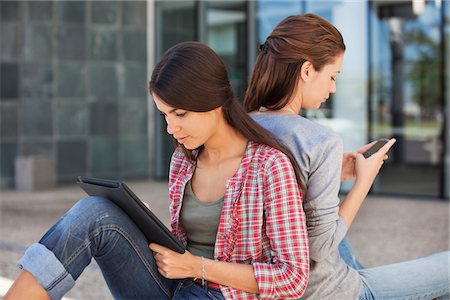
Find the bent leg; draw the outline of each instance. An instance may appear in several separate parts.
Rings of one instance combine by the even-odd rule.
[[[92,258],[96,260],[102,271],[103,275],[114,298],[118,299],[167,298],[171,297],[178,281],[168,280],[159,274],[152,253],[149,249],[145,237],[124,212],[110,201],[99,197],[88,197],[81,200],[58,221],[43,237],[38,243],[31,246],[19,262],[22,268],[32,273],[52,298],[60,298],[72,288],[75,281],[90,262]]]
[[[449,269],[450,251],[438,253],[414,260],[383,266],[358,270],[367,289],[366,293],[372,294],[372,297],[364,297],[364,299],[432,299],[441,297],[448,300],[450,278]]]
[[[344,237],[344,238],[339,245],[338,249],[341,257],[348,266],[357,270],[362,269],[364,268],[363,264],[354,256],[353,251],[347,238],[348,237]]]
[[[23,270],[5,295],[3,300],[26,300],[30,299],[39,300],[50,300],[50,296],[47,294],[46,290],[42,287],[34,276],[30,272]]]

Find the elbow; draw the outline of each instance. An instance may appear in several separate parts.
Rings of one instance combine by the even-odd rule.
[[[308,282],[309,272],[309,268],[306,270],[300,271],[298,275],[295,280],[293,280],[291,289],[287,294],[285,293],[284,292],[281,298],[301,298],[303,295],[306,289]]]
[[[306,288],[308,284],[308,276],[310,276],[306,273],[307,274],[303,274],[300,281],[295,283],[297,284],[296,285],[291,295],[288,296],[288,298],[301,298],[305,292]]]
[[[310,249],[310,260],[313,261],[317,262],[321,262],[327,259],[330,255],[330,251],[323,249],[318,250]]]
[[[309,270],[309,264],[305,264],[304,266],[295,268],[290,271],[285,272],[285,279],[286,285],[276,287],[277,292],[275,294],[275,298],[294,298],[296,299],[302,297],[305,291],[308,284]]]
[[[309,241],[309,255],[311,261],[320,262],[327,260],[333,252],[337,250],[342,239],[345,235],[345,230],[340,233],[336,234],[336,231],[333,231],[333,234],[324,234],[317,237],[310,236]]]

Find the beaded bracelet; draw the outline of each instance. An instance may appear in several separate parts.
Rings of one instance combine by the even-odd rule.
[[[201,260],[201,264],[202,280],[202,286],[205,287],[205,275],[204,262],[204,258],[202,255]]]

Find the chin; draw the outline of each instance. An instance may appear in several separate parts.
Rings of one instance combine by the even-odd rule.
[[[194,150],[199,148],[201,146],[194,144],[196,145],[189,143],[187,144],[183,144],[184,147],[188,150]]]

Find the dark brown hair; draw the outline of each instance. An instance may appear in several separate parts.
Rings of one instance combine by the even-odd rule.
[[[196,112],[205,112],[221,107],[226,121],[231,126],[250,141],[268,145],[285,153],[289,158],[294,168],[298,183],[301,183],[300,171],[297,163],[290,151],[277,141],[273,135],[254,121],[246,112],[241,103],[235,99],[228,77],[228,73],[222,60],[210,47],[198,42],[183,42],[169,49],[157,63],[153,71],[149,85],[149,92],[157,95],[167,104],[172,107]],[[195,165],[196,155],[201,152],[202,146],[194,151],[187,149],[174,140],[175,144],[182,147],[186,157]]]
[[[245,108],[248,112],[258,110],[261,106],[271,109],[279,109],[285,106],[294,93],[301,68],[304,62],[309,61],[318,72],[323,66],[333,62],[337,56],[345,51],[345,45],[341,34],[333,25],[321,17],[313,14],[300,14],[287,17],[279,23],[267,38],[264,44],[260,46],[261,51],[257,58],[244,101]]]

